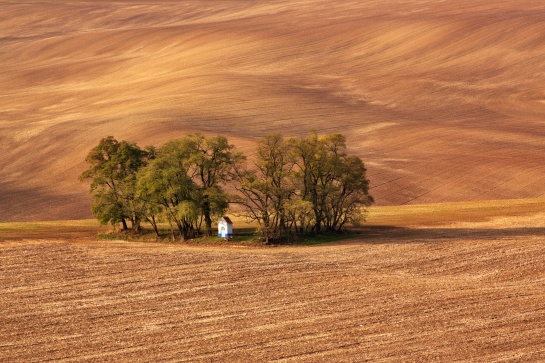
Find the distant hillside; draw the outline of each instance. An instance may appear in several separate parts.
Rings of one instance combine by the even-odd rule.
[[[154,145],[192,131],[224,134],[249,153],[257,137],[277,131],[293,136],[313,130],[347,134],[349,150],[366,160],[374,198],[381,205],[545,196],[545,87],[545,2],[534,0],[493,2],[486,0],[423,1],[409,0],[367,1],[363,2],[312,0],[290,1],[160,1],[16,1],[0,0],[0,221],[89,218],[88,186],[76,179],[85,167],[84,156],[104,135]]]

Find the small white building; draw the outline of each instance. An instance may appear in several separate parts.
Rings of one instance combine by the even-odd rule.
[[[224,216],[219,220],[218,225],[218,237],[228,238],[233,236],[233,224],[229,217],[225,216]]]

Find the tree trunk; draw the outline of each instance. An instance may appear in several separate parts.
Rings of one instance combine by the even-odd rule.
[[[205,234],[208,238],[209,237],[212,235],[212,221],[210,215],[208,214],[209,215],[205,215]]]
[[[121,218],[122,226],[122,230],[124,231],[128,230],[128,226],[126,221],[125,218]]]
[[[152,216],[150,221],[153,227],[154,231],[156,235],[156,237],[160,237],[160,235],[157,225],[157,223],[154,216]]]
[[[205,236],[210,237],[212,234],[212,222],[210,214],[211,214],[210,207],[210,203],[207,199],[203,203],[203,213],[205,221]]]
[[[176,241],[175,240],[174,227],[173,228],[172,224],[170,224],[171,236],[172,242]]]
[[[141,228],[141,222],[139,217],[135,215],[132,219],[131,217],[131,224],[132,230],[136,233],[140,233],[142,229]]]
[[[181,221],[176,220],[176,224],[178,228],[179,234],[180,232],[180,238],[183,240],[181,241],[185,241],[185,231]]]
[[[319,234],[321,233],[321,228],[322,220],[320,215],[319,217],[319,213],[315,210],[316,219],[315,230],[316,228],[316,233]]]

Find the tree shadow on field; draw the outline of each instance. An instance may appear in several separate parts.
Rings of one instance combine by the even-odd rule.
[[[504,228],[458,228],[436,227],[408,227],[386,226],[368,226],[361,229],[362,238],[357,242],[372,243],[416,243],[439,242],[446,242],[456,240],[491,240],[512,239],[528,237],[543,237],[545,240],[545,227],[526,227]]]

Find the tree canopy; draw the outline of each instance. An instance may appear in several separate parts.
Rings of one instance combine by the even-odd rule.
[[[339,134],[335,134],[320,136],[314,133],[305,138],[284,139],[280,134],[266,136],[259,142],[257,155],[253,165],[236,171],[236,188],[241,196],[241,203],[244,207],[247,217],[258,222],[265,240],[282,238],[287,235],[329,232],[338,232],[348,223],[355,223],[360,219],[362,209],[372,204],[373,199],[369,192],[369,183],[364,165],[359,157],[346,155],[345,138]]]
[[[135,194],[136,172],[154,156],[154,148],[142,150],[135,144],[124,141],[119,142],[114,137],[110,136],[100,140],[99,144],[91,150],[86,159],[90,167],[80,175],[80,180],[91,180],[90,190],[92,195],[92,212],[102,224],[110,223],[114,225],[121,222],[124,229],[128,229],[127,220],[132,221],[132,228],[139,229],[140,217],[135,208]]]
[[[280,134],[267,135],[258,141],[257,154],[249,160],[222,136],[206,136],[197,133],[167,142],[157,150],[152,147],[141,149],[135,144],[109,137],[102,139],[86,158],[90,168],[81,174],[80,180],[89,180],[93,213],[102,224],[121,224],[123,229],[128,229],[127,220],[131,222],[131,228],[138,230],[142,219],[148,221],[159,236],[158,222],[169,222],[172,236],[176,233],[183,239],[193,238],[201,234],[212,235],[212,221],[225,213],[230,204],[239,204],[242,215],[258,223],[260,232],[266,242],[296,235],[341,231],[347,224],[359,223],[366,208],[373,203],[363,161],[357,156],[346,154],[346,138],[339,134],[320,135],[313,133],[304,138],[286,138]],[[225,193],[226,188],[234,193]]]

